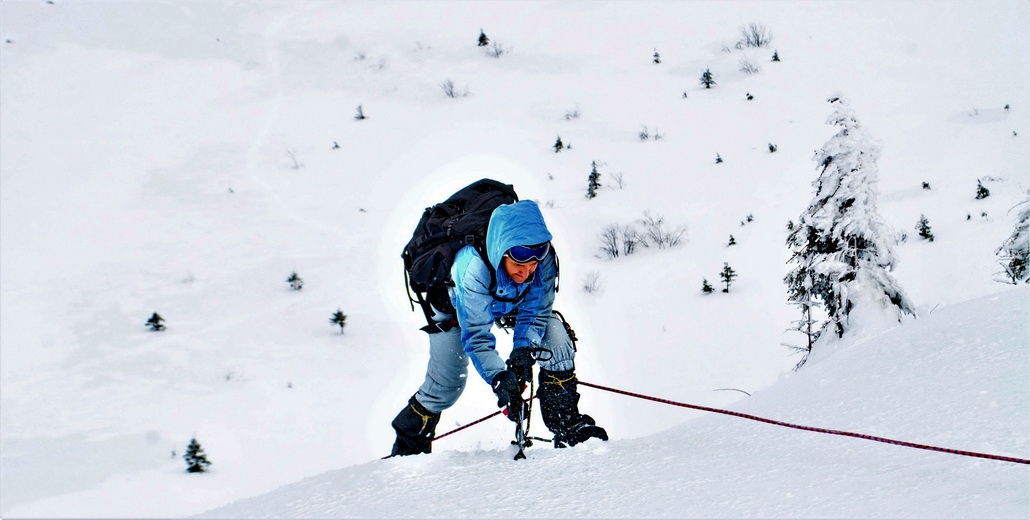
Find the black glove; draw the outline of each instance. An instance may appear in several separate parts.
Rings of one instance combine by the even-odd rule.
[[[507,417],[514,422],[518,422],[525,414],[525,403],[521,395],[522,386],[518,381],[514,373],[508,370],[500,371],[493,379],[492,384],[493,390],[498,397],[497,407],[506,407]]]
[[[508,369],[513,372],[520,383],[525,384],[532,381],[532,370],[535,360],[531,349],[527,347],[513,349],[507,361]]]

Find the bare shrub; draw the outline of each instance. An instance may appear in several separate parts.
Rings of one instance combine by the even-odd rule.
[[[646,125],[642,125],[642,130],[638,134],[639,139],[642,141],[653,140],[657,141],[663,139],[664,135],[658,132],[657,129],[652,134]]]
[[[486,55],[495,58],[499,58],[503,55],[508,52],[508,49],[504,47],[496,41],[493,41],[490,45],[486,50]]]
[[[448,79],[440,84],[440,86],[448,98],[468,97],[470,94],[467,87],[460,91],[456,86],[453,80]]]
[[[644,230],[643,234],[648,244],[657,246],[660,250],[678,245],[681,241],[686,232],[686,228],[682,226],[672,229],[666,229],[664,216],[653,216],[650,211],[646,211],[642,220],[641,220]]]
[[[643,128],[638,134],[638,136],[641,141],[645,141],[650,140],[651,136],[646,126],[643,126]]]
[[[583,290],[589,294],[594,294],[600,290],[600,272],[596,271],[592,271],[587,273],[583,279]]]
[[[611,224],[602,229],[600,236],[601,242],[600,250],[610,259],[617,258],[620,254],[620,226],[613,224]]]
[[[636,250],[638,246],[648,247],[645,236],[633,225],[626,225],[621,227],[621,239],[623,250],[623,254],[627,256],[633,254]]]
[[[752,22],[748,25],[740,28],[740,38],[735,46],[739,49],[745,47],[765,47],[769,45],[773,36],[771,32],[763,25]]]
[[[671,248],[681,243],[686,232],[686,228],[682,226],[672,229],[666,229],[664,216],[653,216],[648,210],[639,222],[643,226],[643,231],[634,224],[621,225],[613,224],[606,226],[601,233],[601,250],[607,258],[612,259],[633,254],[641,247],[649,248],[653,245],[660,249]]]
[[[741,56],[739,60],[740,70],[741,71],[747,74],[754,74],[760,72],[761,69],[760,66],[755,63],[750,56],[745,55]]]
[[[287,149],[285,153],[286,153],[287,157],[291,160],[292,164],[291,169],[298,170],[304,166],[300,161],[297,156],[295,151]]]
[[[622,172],[610,174],[612,181],[612,185],[620,190],[624,189],[625,187],[624,175]]]

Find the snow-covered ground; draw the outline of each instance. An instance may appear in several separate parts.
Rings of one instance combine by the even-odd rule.
[[[537,444],[526,461],[512,462],[510,422],[493,419],[436,442],[433,455],[385,460],[394,437],[389,422],[420,383],[427,356],[420,318],[406,303],[399,253],[422,209],[481,176],[502,179],[542,205],[561,253],[562,287],[557,303],[579,336],[578,372],[582,381],[794,423],[1025,459],[1030,456],[1030,291],[999,283],[995,251],[1015,227],[1015,207],[1030,190],[1030,4],[1023,2],[170,2],[5,0],[0,5],[0,516],[15,517],[486,517],[1029,517],[1030,469],[1024,466],[782,428],[583,388],[581,405],[613,438],[559,451]],[[820,347],[798,373],[789,344],[803,340],[786,330],[799,313],[786,303],[786,228],[809,204],[817,172],[811,156],[832,134],[828,96],[847,95],[865,128],[881,142],[879,210],[888,224],[909,235],[894,274],[922,315],[886,330],[869,327]],[[642,219],[646,211],[686,230],[682,245],[610,260],[599,255],[601,229]],[[441,433],[495,411],[488,387],[473,383],[440,424]],[[739,28],[753,22],[767,26],[774,38],[767,49],[735,49]],[[213,463],[208,473],[187,475],[181,453],[195,436]],[[701,294],[702,278],[717,286],[724,261],[739,273],[729,293]],[[585,199],[587,177],[595,160],[605,185],[596,199]],[[505,53],[496,59],[474,44],[481,28]],[[913,230],[921,214],[929,219],[936,241],[920,241]],[[150,333],[143,324],[156,311],[168,329]],[[449,79],[468,97],[447,98],[439,85]],[[338,308],[348,316],[344,334],[328,320]],[[717,75],[710,91],[698,83],[705,68]],[[305,280],[295,292],[285,280],[294,271]],[[762,69],[753,75],[739,71],[744,58]],[[978,179],[992,196],[975,200]],[[644,126],[661,140],[639,140]],[[557,136],[572,149],[553,152]],[[582,290],[593,275],[599,290]]]

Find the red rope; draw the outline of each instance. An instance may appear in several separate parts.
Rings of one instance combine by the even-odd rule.
[[[798,425],[731,411],[682,403],[597,385],[580,380],[579,385],[661,403],[692,409],[723,414],[790,428],[821,433],[851,437],[897,445],[907,447],[1000,461],[1024,464],[1030,464],[1030,460],[1012,457],[945,448],[901,441],[863,434]]]
[[[437,436],[433,440],[434,442],[449,435],[453,434],[470,427],[485,421],[495,416],[499,415],[503,412],[499,410],[482,418],[447,432]]]

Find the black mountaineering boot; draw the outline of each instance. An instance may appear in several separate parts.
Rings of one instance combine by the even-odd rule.
[[[542,417],[545,424],[554,435],[554,444],[556,448],[576,445],[592,437],[607,441],[608,437],[604,429],[596,425],[594,420],[590,416],[579,413],[578,408],[579,395],[577,391],[577,380],[573,370],[555,372],[541,369],[539,373],[540,386],[537,394],[539,398]]]
[[[405,407],[391,423],[397,434],[397,437],[390,456],[398,456],[413,455],[425,453],[431,453],[431,446],[435,433],[435,429],[440,419],[440,413],[434,414],[425,409],[413,395]]]

